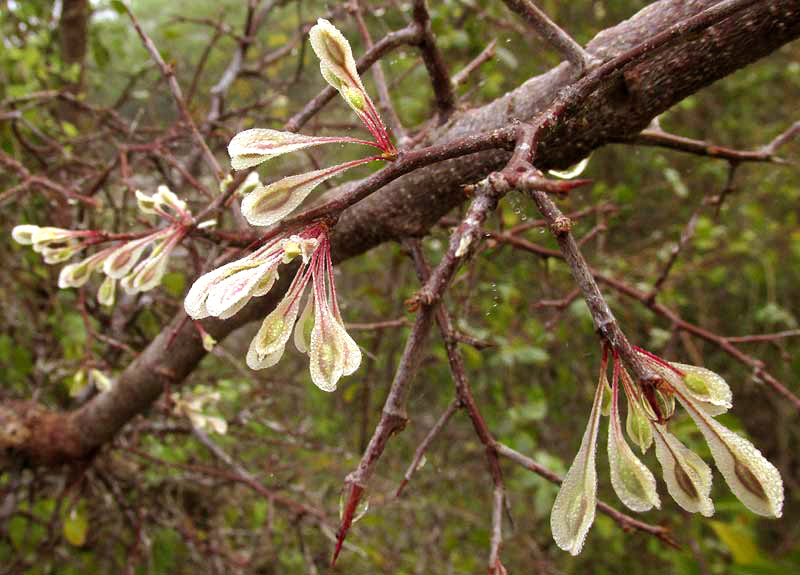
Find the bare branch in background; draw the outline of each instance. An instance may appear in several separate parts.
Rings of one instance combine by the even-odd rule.
[[[565,31],[556,24],[540,9],[530,0],[504,0],[505,4],[524,19],[534,30],[540,36],[563,55],[578,71],[580,76],[598,60],[587,52]]]
[[[413,16],[415,21],[422,32],[420,47],[422,57],[431,80],[438,111],[437,117],[440,124],[447,120],[455,108],[455,99],[452,83],[443,57],[438,47],[431,27],[430,16],[427,9],[425,0],[414,0]]]
[[[166,80],[183,119],[189,127],[197,144],[203,151],[204,156],[216,180],[221,181],[225,172],[222,168],[197,127],[185,102],[180,86],[177,81],[173,68],[165,63],[158,49],[150,38],[145,32],[128,6],[123,4],[137,32],[151,56],[158,66],[162,74]]]

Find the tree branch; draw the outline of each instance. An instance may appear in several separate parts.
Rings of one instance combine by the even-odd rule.
[[[420,47],[422,58],[432,82],[438,113],[438,123],[442,124],[449,118],[455,108],[455,98],[452,83],[443,57],[437,46],[431,25],[430,18],[426,5],[425,0],[414,0],[413,17],[422,32]]]
[[[556,24],[530,0],[504,0],[505,4],[514,12],[521,16],[534,30],[540,36],[557,50],[577,69],[580,76],[598,60],[587,52],[565,31]]]
[[[610,517],[625,529],[635,529],[654,536],[672,547],[680,548],[671,536],[670,531],[667,527],[653,525],[643,522],[617,510],[602,501],[598,501],[597,509]],[[560,476],[513,449],[497,441],[495,445],[498,454],[508,458],[516,463],[555,484],[559,484],[563,481]]]
[[[536,156],[539,169],[570,166],[590,151],[610,141],[610,137],[629,137],[645,128],[653,118],[688,95],[771,52],[800,35],[800,8],[795,0],[737,3],[737,18],[721,19],[719,6],[731,10],[731,2],[665,0],[649,5],[632,18],[599,34],[586,49],[606,59],[633,49],[639,57],[596,83],[584,96],[563,111],[557,125],[543,133]],[[177,386],[196,366],[205,353],[194,328],[182,325],[182,311],[120,375],[115,388],[92,399],[77,411],[53,414],[59,421],[58,434],[30,434],[47,440],[18,444],[16,454],[34,462],[55,462],[88,456],[107,441],[134,416],[145,411],[160,394],[167,379]],[[421,235],[464,198],[462,185],[479,180],[506,163],[509,153],[494,149],[451,160],[404,175],[343,212],[332,234],[335,261],[348,259],[390,239]],[[427,140],[438,144],[507,126],[513,119],[534,120],[572,80],[571,68],[565,63],[487,105],[456,114],[449,123],[431,132]],[[217,341],[244,323],[263,316],[276,304],[288,284],[279,282],[269,295],[257,299],[226,322],[204,321],[206,328]],[[646,46],[665,33],[672,39],[651,52]],[[359,185],[355,181],[330,192],[334,197]],[[417,36],[415,25],[406,31],[407,37]],[[32,430],[42,418],[27,419]],[[580,81],[584,82],[598,73],[600,66]],[[704,9],[710,6],[716,10],[712,19]],[[173,346],[166,345],[173,330],[175,334]],[[684,23],[667,29],[667,24],[679,20]]]
[[[203,136],[199,131],[189,111],[172,67],[166,64],[152,40],[143,29],[127,4],[123,3],[133,25],[151,56],[158,66],[168,85],[181,115],[191,131],[196,143],[200,146],[213,175],[218,182],[222,180],[224,172],[213,153],[208,146]]]

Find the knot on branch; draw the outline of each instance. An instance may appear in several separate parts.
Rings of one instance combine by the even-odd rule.
[[[26,464],[35,464],[52,465],[80,459],[88,455],[81,447],[78,431],[68,414],[50,411],[35,402],[24,402],[10,401],[0,405],[0,461],[4,452]]]
[[[572,225],[571,219],[565,216],[561,215],[554,220],[550,226],[551,230],[555,235],[559,236],[563,236],[569,233],[571,229]]]
[[[19,447],[27,440],[30,435],[30,430],[16,410],[10,409],[4,406],[0,405],[0,450]]]
[[[497,197],[503,196],[513,187],[514,183],[511,176],[503,171],[493,172],[477,183],[464,186],[463,190],[466,195],[470,197],[477,195],[485,195]]]

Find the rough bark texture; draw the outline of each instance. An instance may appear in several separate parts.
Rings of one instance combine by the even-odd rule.
[[[567,114],[541,142],[539,168],[567,167],[606,143],[634,135],[647,126],[651,119],[692,93],[771,52],[800,35],[800,0],[771,0],[758,3],[711,28],[685,38],[635,62],[607,81]],[[31,426],[25,440],[17,443],[13,450],[35,461],[50,463],[89,454],[108,440],[134,416],[146,410],[158,397],[166,384],[178,385],[197,365],[205,353],[195,329],[187,322],[181,326],[181,313],[122,374],[116,386],[74,412],[49,416],[47,425],[63,424],[60,438]],[[381,243],[409,235],[422,235],[443,215],[465,199],[460,187],[478,180],[503,165],[509,156],[505,151],[484,152],[430,166],[400,178],[343,213],[332,239],[337,261],[353,257]],[[517,120],[529,120],[542,111],[573,79],[574,70],[564,62],[547,73],[531,79],[512,92],[483,107],[455,114],[447,123],[431,133],[428,143],[440,143],[503,126]],[[663,0],[647,6],[635,16],[601,33],[586,47],[589,52],[603,61],[643,42],[660,31],[717,3],[713,0]],[[280,285],[226,322],[208,322],[207,328],[218,340],[250,320],[266,315],[286,286]],[[44,452],[40,452],[43,435],[53,444]]]

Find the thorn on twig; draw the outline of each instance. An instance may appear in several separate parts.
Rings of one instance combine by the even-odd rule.
[[[415,313],[419,310],[421,303],[421,297],[419,293],[417,293],[403,301],[407,311],[411,313]]]
[[[409,480],[405,478],[403,478],[395,493],[395,497],[398,498],[401,496],[405,488],[408,484]]]
[[[354,483],[349,485],[349,491],[342,515],[340,526],[337,536],[336,547],[331,562],[331,567],[334,567],[349,529],[352,524],[359,503],[364,492],[364,488]]]
[[[498,558],[494,564],[490,567],[489,571],[489,575],[508,575],[508,573],[499,558]]]

